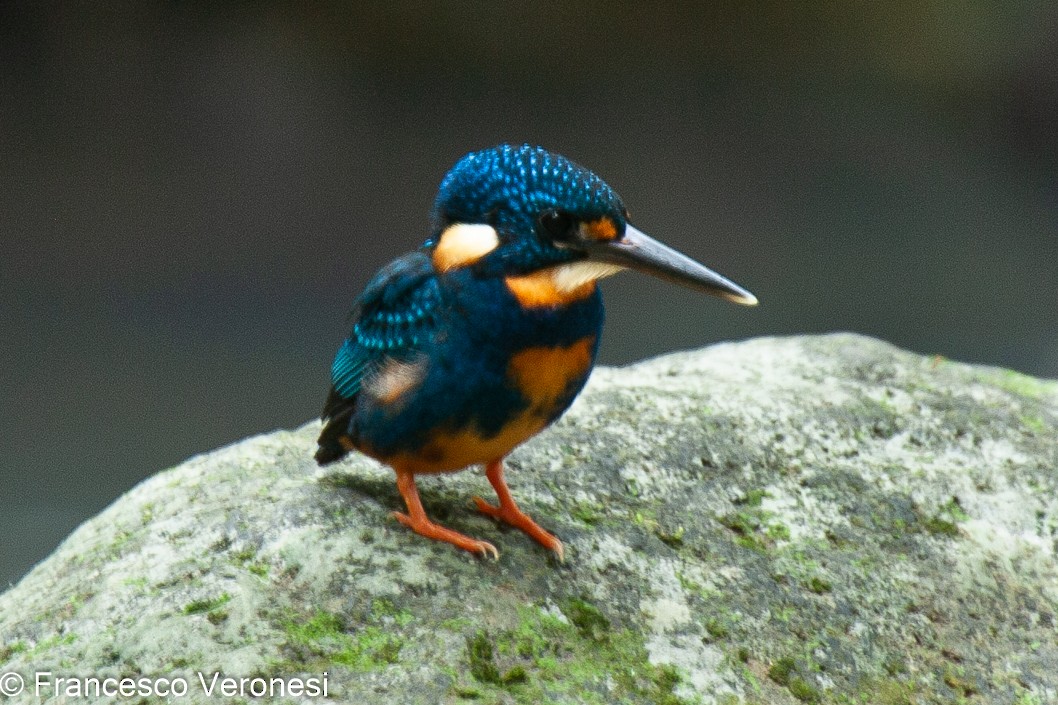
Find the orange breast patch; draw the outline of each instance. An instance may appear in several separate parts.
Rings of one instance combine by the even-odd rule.
[[[591,364],[591,354],[594,343],[594,336],[588,336],[567,347],[535,347],[526,349],[514,355],[508,366],[508,374],[525,397],[531,401],[531,408],[545,415],[549,414],[570,383],[586,374]]]

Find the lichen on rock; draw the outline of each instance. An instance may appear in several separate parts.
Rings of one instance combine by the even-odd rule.
[[[328,697],[280,697],[277,702],[438,703],[963,703],[1043,703],[1058,700],[1058,383],[917,355],[865,337],[838,334],[729,343],[596,372],[584,394],[560,422],[510,456],[508,479],[523,508],[565,541],[568,559],[562,564],[526,537],[473,512],[468,499],[489,489],[478,470],[420,481],[427,513],[453,528],[497,544],[500,561],[484,561],[410,533],[387,516],[400,506],[391,471],[360,456],[321,470],[311,460],[318,423],[247,439],[151,477],[89,521],[0,600],[0,672],[128,676],[185,676],[192,684],[188,702],[210,702],[197,686],[196,673],[268,678],[328,674]]]

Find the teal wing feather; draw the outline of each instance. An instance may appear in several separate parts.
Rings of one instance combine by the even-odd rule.
[[[337,439],[347,433],[349,424],[363,380],[377,362],[384,358],[406,359],[432,338],[437,326],[437,316],[441,301],[441,295],[432,261],[424,251],[417,251],[400,257],[378,272],[355,303],[353,314],[355,321],[350,337],[343,342],[336,355],[331,370],[331,389],[322,413],[325,426],[319,440],[318,460],[322,463],[338,459],[346,452]]]

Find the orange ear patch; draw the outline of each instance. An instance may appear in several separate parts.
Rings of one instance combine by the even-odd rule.
[[[598,241],[611,241],[617,238],[618,234],[618,230],[615,222],[609,217],[604,216],[591,221],[585,221],[581,226],[583,236],[587,239]]]
[[[454,223],[442,232],[432,254],[433,263],[436,269],[442,273],[473,264],[499,246],[499,236],[495,229],[485,224]]]

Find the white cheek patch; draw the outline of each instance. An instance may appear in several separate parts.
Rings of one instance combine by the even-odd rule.
[[[551,270],[551,275],[556,288],[560,291],[567,292],[576,290],[590,282],[613,275],[623,270],[624,268],[613,264],[585,261],[558,266]]]
[[[432,255],[435,268],[441,273],[472,264],[497,248],[499,244],[499,237],[495,229],[485,224],[456,223],[448,227],[441,233]]]

